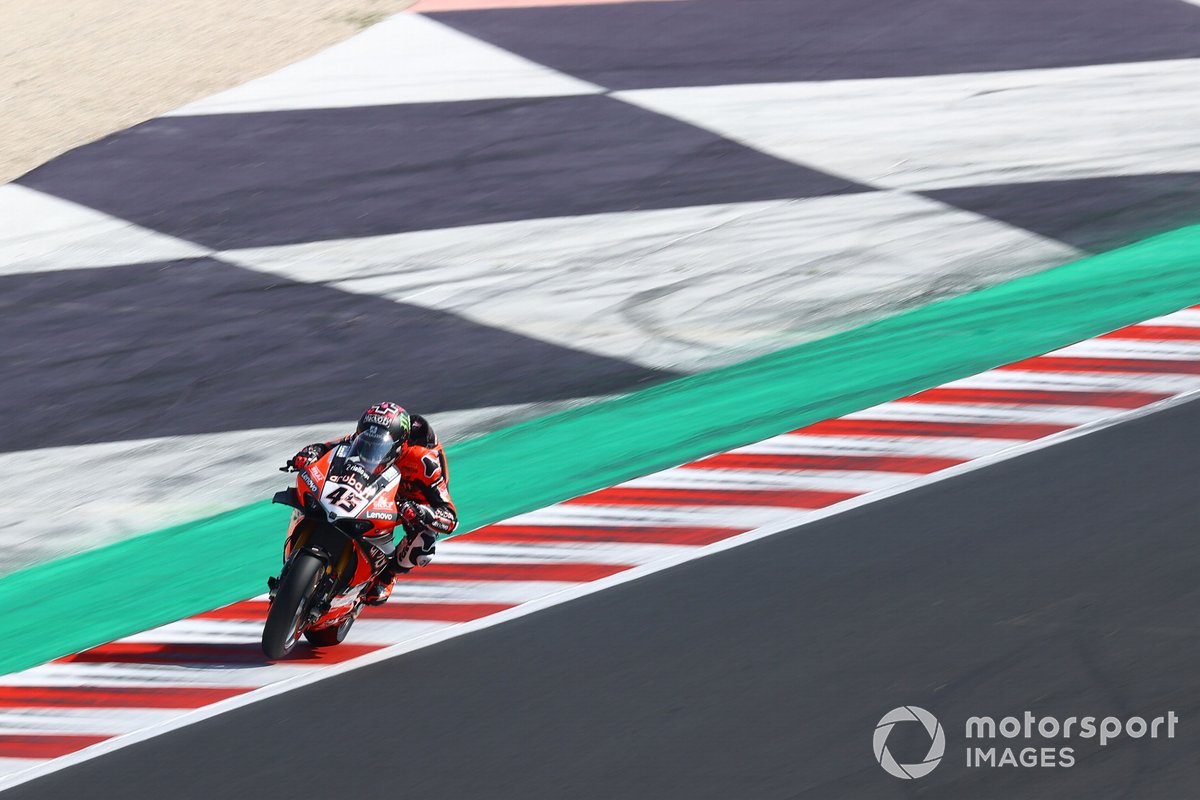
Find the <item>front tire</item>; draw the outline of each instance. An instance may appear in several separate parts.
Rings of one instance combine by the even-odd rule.
[[[265,655],[272,660],[282,659],[292,650],[300,638],[308,612],[312,604],[317,586],[324,571],[325,563],[312,553],[302,552],[296,556],[277,590],[269,610],[262,637],[262,647]]]

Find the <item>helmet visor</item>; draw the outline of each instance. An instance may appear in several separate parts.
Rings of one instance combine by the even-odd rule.
[[[373,474],[379,472],[394,450],[395,442],[394,438],[378,427],[371,427],[357,435],[347,459],[357,461],[364,469]]]

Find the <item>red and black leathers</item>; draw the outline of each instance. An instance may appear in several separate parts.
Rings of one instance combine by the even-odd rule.
[[[417,540],[423,530],[434,534],[432,538],[452,532],[457,524],[457,513],[448,489],[448,471],[444,451],[426,420],[418,415],[412,415],[412,425],[408,440],[399,450],[392,464],[400,473],[395,495],[396,508],[402,513],[405,530],[408,534],[405,546],[397,548],[397,564],[403,569],[411,568],[412,564],[405,564],[404,551]],[[341,439],[308,445],[288,462],[289,467],[300,469],[311,461],[318,459],[331,449],[354,438],[353,434]],[[432,554],[432,540],[427,547]]]

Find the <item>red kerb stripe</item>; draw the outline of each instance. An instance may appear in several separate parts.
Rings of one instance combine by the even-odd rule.
[[[368,607],[363,614],[362,619],[420,620],[425,621],[463,622],[482,618],[512,608],[515,604],[471,603],[419,603],[391,601],[381,607]]]
[[[861,493],[808,490],[724,490],[614,487],[566,501],[567,504],[608,505],[679,505],[683,506],[706,505],[754,506],[769,506],[810,509],[821,508],[855,497]]]
[[[1123,392],[1020,390],[977,389],[963,388],[936,388],[905,398],[906,402],[1035,405],[1095,406],[1128,409],[1138,408],[1166,398],[1171,395],[1128,391]]]
[[[107,736],[13,734],[0,734],[0,757],[11,758],[51,759],[69,754],[111,738]]]
[[[466,564],[448,564],[435,562],[429,566],[413,570],[402,578],[406,581],[542,581],[585,582],[596,580],[629,569],[632,565],[597,564],[589,563],[530,563],[516,564],[494,563]]]
[[[547,526],[494,524],[469,533],[470,540],[508,542],[537,542],[554,541],[651,543],[689,545],[706,545],[745,532],[749,528],[647,526],[633,527]]]
[[[1200,340],[1200,327],[1178,326],[1163,326],[1135,325],[1098,337],[1102,339],[1127,339],[1164,341],[1181,340]]]
[[[473,620],[512,607],[511,605],[481,603],[402,603],[390,602],[384,606],[367,608],[362,619],[385,619],[456,622]],[[202,619],[265,621],[269,605],[268,601],[248,600],[198,615]]]
[[[113,642],[56,660],[65,663],[104,663],[109,662],[159,664],[251,665],[269,663],[257,642],[240,645]],[[339,663],[381,649],[378,645],[343,644],[333,648],[311,648],[303,643],[287,657],[289,662],[310,663]]]
[[[1127,372],[1157,374],[1200,374],[1200,360],[1190,361],[1144,359],[1088,358],[1043,356],[1018,362],[999,368],[1007,370],[1071,372]]]
[[[792,454],[725,453],[684,465],[687,469],[717,469],[808,470],[827,470],[884,471],[923,474],[929,474],[962,463],[962,459],[931,457],[887,456],[835,456]]]
[[[234,620],[264,622],[270,605],[267,601],[253,600],[246,600],[195,615],[192,619],[219,620]]]
[[[197,708],[245,693],[251,688],[136,688],[21,686],[0,687],[0,707],[101,707],[124,708]]]
[[[836,419],[818,423],[791,433],[806,435],[956,437],[1032,440],[1068,429],[1072,426],[1028,423],[970,423],[853,419]]]

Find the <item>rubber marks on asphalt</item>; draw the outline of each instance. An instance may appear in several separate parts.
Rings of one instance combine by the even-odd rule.
[[[731,363],[840,330],[884,315],[902,298],[945,296],[953,286],[982,287],[1080,257],[1079,251],[1043,237],[918,195],[892,191],[813,195],[829,184],[796,176],[788,198],[697,205],[681,198],[682,208],[652,208],[642,181],[630,190],[640,208],[570,216],[556,216],[222,251],[222,261],[291,281],[320,284],[346,292],[447,312],[483,324],[648,367],[695,371]],[[564,168],[583,179],[585,164],[622,159],[596,156],[604,145],[596,132],[587,133],[589,153]],[[639,147],[637,174],[655,173],[644,147]],[[702,182],[691,182],[692,197],[702,191]],[[668,170],[678,176],[692,168],[673,167]],[[474,211],[457,217],[458,222],[479,216]],[[731,149],[729,157],[741,161],[745,154]],[[527,174],[543,170],[534,163]]]
[[[265,597],[252,598],[0,678],[0,777],[19,782],[23,771],[53,768],[55,760],[124,735],[131,741],[179,723],[184,715],[290,679],[313,679],[337,664],[340,671],[379,651],[432,635],[454,635],[454,627],[537,602],[539,607],[561,601],[553,597],[634,568],[659,569],[697,555],[701,549],[762,526],[795,525],[875,492],[900,492],[908,484],[1048,435],[1107,421],[1163,400],[1200,390],[1200,310],[1199,306],[839,418],[822,422],[515,517],[441,544],[438,561],[403,578],[385,607],[365,611],[345,644],[331,648],[301,647],[294,657],[276,664],[263,659],[258,642],[267,607]]]
[[[992,184],[1013,184],[1200,170],[1200,147],[1189,134],[1200,120],[1196,107],[1179,105],[1200,79],[1200,58],[1168,61],[877,79],[650,89],[614,93],[617,98],[712,131],[775,157],[867,185],[920,192]],[[1086,159],[1073,143],[1088,142]],[[806,119],[806,125],[781,124],[795,119]]]

